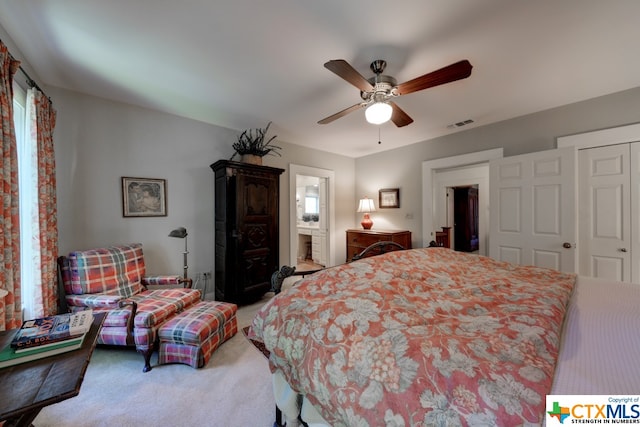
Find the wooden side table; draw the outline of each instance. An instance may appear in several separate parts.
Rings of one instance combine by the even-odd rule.
[[[392,241],[401,245],[406,249],[411,249],[411,232],[407,230],[376,230],[354,229],[346,230],[346,244],[347,262],[351,261],[353,257],[372,244],[383,241]]]
[[[97,341],[98,334],[107,313],[94,313],[94,321],[80,349],[37,360],[0,369],[0,421],[5,421],[4,426],[30,426],[42,408],[78,395],[84,376]],[[0,331],[0,348],[4,348],[14,336],[16,330]]]

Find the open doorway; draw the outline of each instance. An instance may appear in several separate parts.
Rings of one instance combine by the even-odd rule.
[[[479,242],[478,254],[489,256],[489,160],[503,158],[503,148],[494,149],[445,158],[424,161],[422,165],[423,211],[423,245],[427,246],[431,240],[435,240],[438,233],[447,217],[442,213],[447,207],[445,189],[451,187],[478,184],[479,193],[478,216]],[[458,175],[469,174],[470,171],[464,169],[479,166],[479,175],[475,179],[462,181]],[[447,172],[453,174],[451,182],[442,179]]]
[[[436,213],[435,218],[437,228],[447,227],[449,231],[449,247],[457,251],[474,252],[484,255],[488,254],[488,202],[489,168],[488,163],[484,163],[437,170],[434,175],[434,204]]]
[[[457,251],[474,253],[479,251],[479,242],[480,238],[479,227],[479,184],[475,184],[447,188],[448,217],[447,224],[451,224],[450,243],[450,247]]]
[[[290,265],[296,266],[296,271],[308,271],[335,265],[335,255],[333,245],[333,232],[335,217],[333,206],[334,190],[334,171],[290,164]]]
[[[296,271],[318,270],[327,266],[327,251],[322,249],[326,247],[326,228],[326,190],[327,178],[297,174],[296,179],[296,220],[298,240],[296,260]]]

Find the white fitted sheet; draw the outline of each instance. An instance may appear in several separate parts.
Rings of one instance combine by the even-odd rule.
[[[552,394],[574,395],[579,394],[640,394],[640,285],[609,281],[585,277],[579,277],[568,307],[557,366],[552,387]]]

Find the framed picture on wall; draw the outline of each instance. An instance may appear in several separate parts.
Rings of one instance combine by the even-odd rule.
[[[144,217],[167,216],[166,201],[166,179],[122,177],[122,185],[123,217]]]
[[[386,189],[379,189],[379,208],[400,208],[399,197],[399,188],[390,188]]]

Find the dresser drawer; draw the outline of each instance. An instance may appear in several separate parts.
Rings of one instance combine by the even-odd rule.
[[[346,230],[346,248],[347,262],[351,261],[353,257],[361,252],[369,246],[375,243],[385,241],[392,241],[401,245],[406,249],[411,249],[411,232],[406,230],[390,230],[386,231],[380,230],[354,230]]]
[[[391,236],[387,235],[379,234],[366,234],[354,232],[347,232],[347,246],[361,247],[363,249],[372,244],[380,241],[389,240]]]

